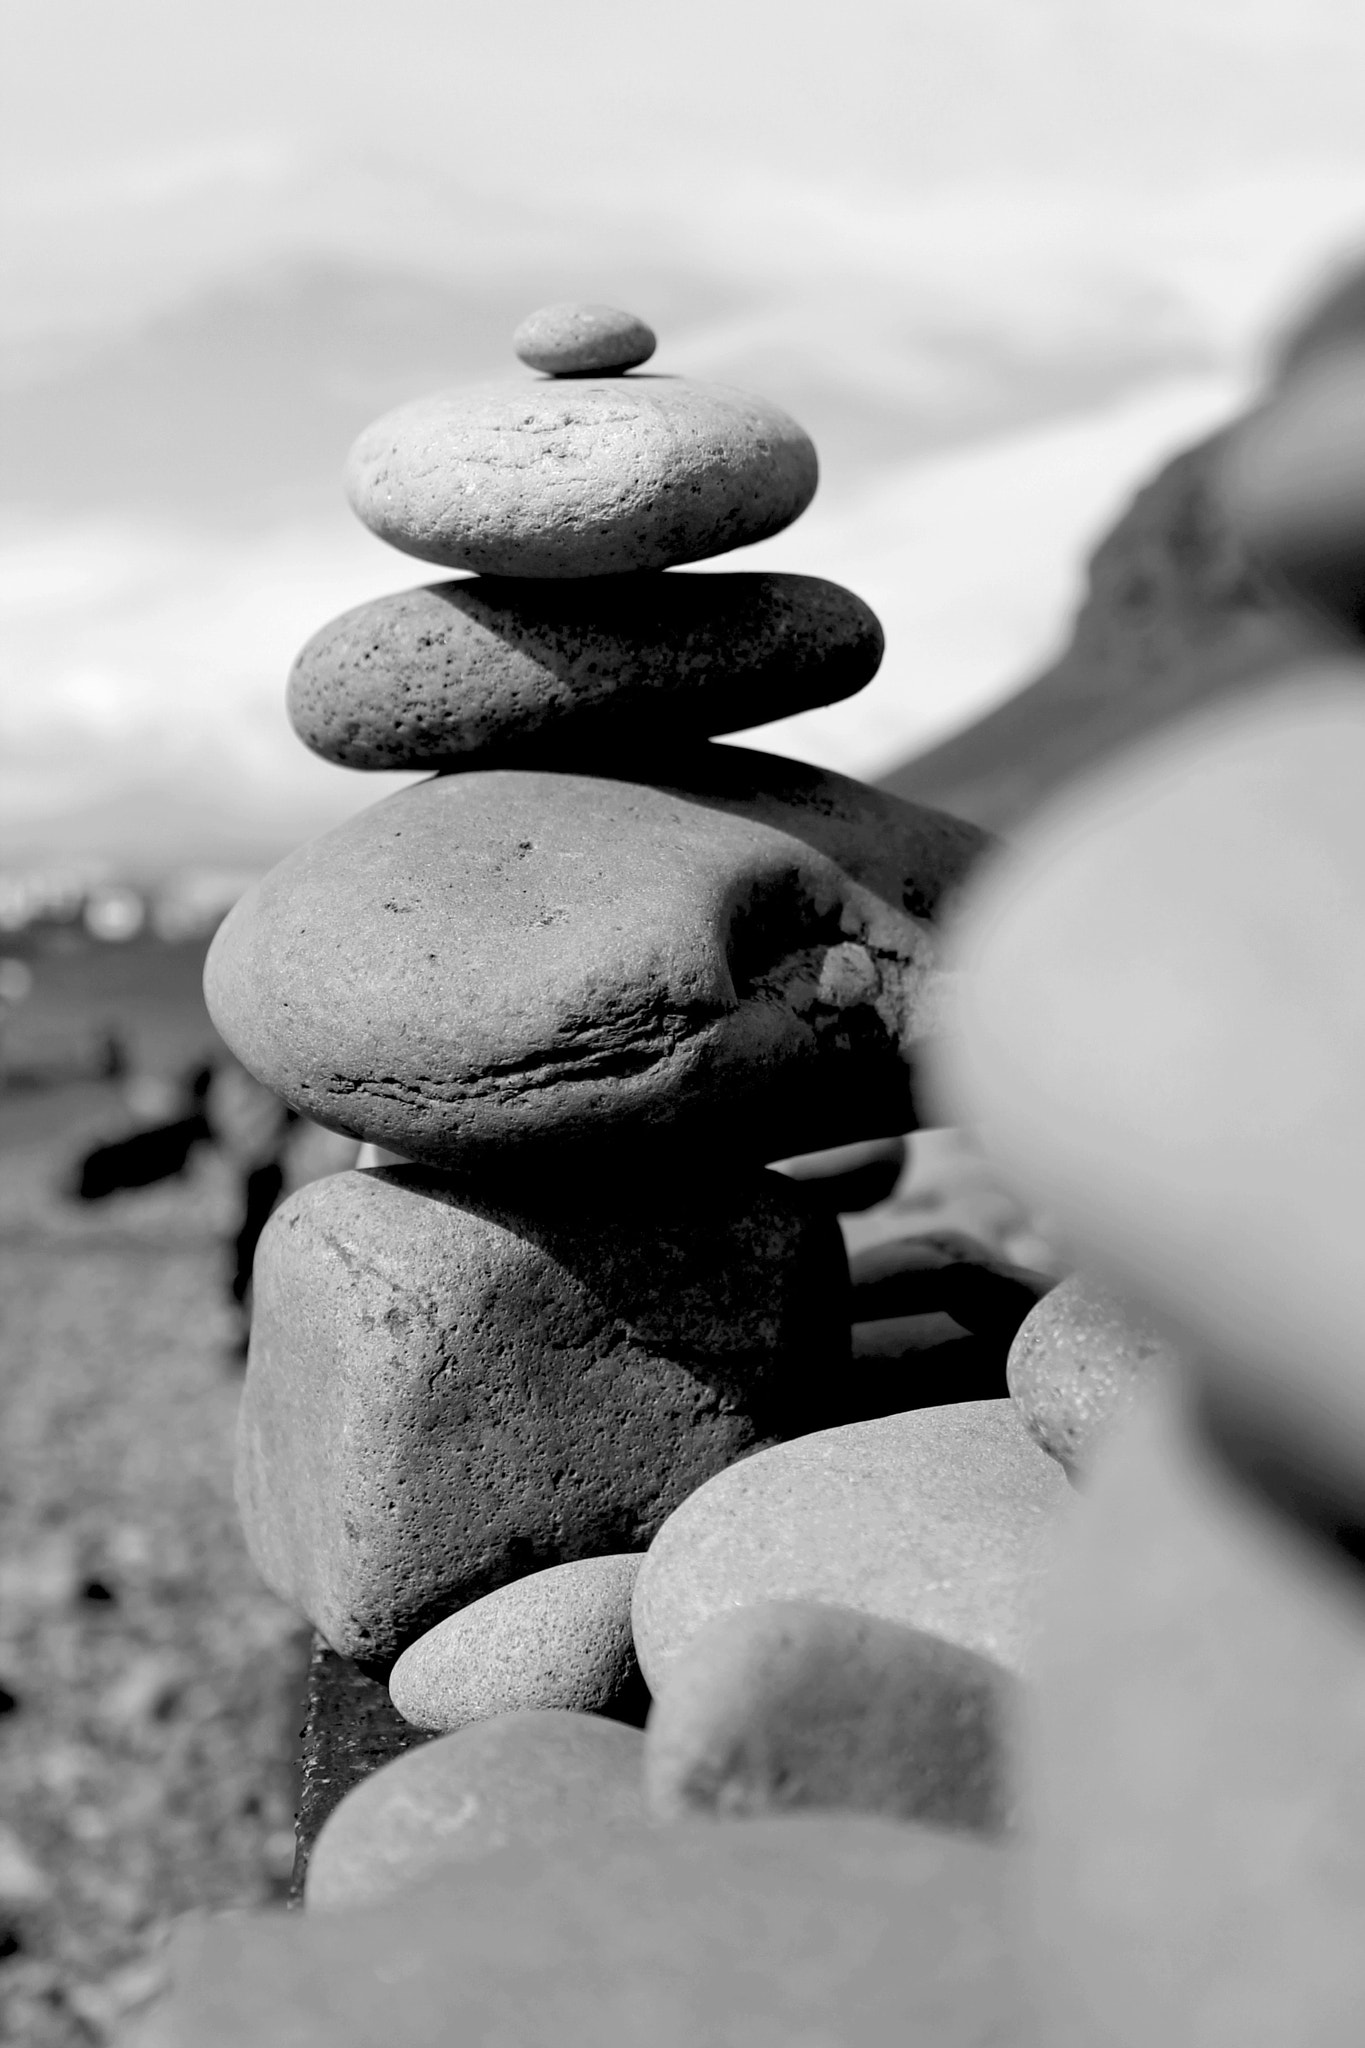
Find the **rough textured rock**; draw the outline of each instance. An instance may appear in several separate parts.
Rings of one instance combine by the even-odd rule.
[[[291,855],[240,900],[215,937],[205,976],[210,1009],[221,1032],[254,1073],[315,1121],[465,1175],[524,1174],[524,1145],[544,1172],[547,1145],[591,1141],[598,1171],[606,1148],[648,1145],[655,1172],[663,1137],[761,1160],[907,1129],[915,1118],[905,1059],[937,1022],[935,912],[984,843],[970,825],[904,806],[837,775],[730,746],[672,750],[667,785],[539,771],[480,770],[406,788]]]
[[[809,505],[819,477],[815,450],[801,427],[771,401],[733,388],[649,375],[528,384],[513,381],[436,393],[397,408],[364,430],[351,450],[345,478],[355,513],[380,537],[420,559],[486,574],[521,577],[580,577],[663,568],[711,557],[768,537],[790,524]]]
[[[513,348],[521,361],[546,374],[559,377],[623,372],[638,366],[655,354],[656,336],[640,318],[602,303],[554,302],[536,310],[520,323],[513,336]]]
[[[1162,1319],[1272,1487],[1298,1492],[1303,1513],[1365,1522],[1365,1402],[1359,1274],[1365,1220],[1360,1158],[1365,1147],[1365,979],[1360,971],[1365,933],[1365,664],[1290,673],[1281,688],[1133,756],[1043,819],[978,892],[961,928],[962,1002],[941,1069],[940,1101],[953,1101],[1020,1186],[1052,1214],[1079,1258]]]
[[[1365,1771],[1365,1615],[1357,1563],[1318,1548],[1227,1480],[1158,1389],[1155,1400],[1101,1451],[1049,1589],[1038,1658],[1036,1728],[1029,1746],[1032,1934],[1041,2038],[1056,2048],[1152,2048],[1346,2048],[1358,2038],[1365,2001]]]
[[[376,1902],[457,1862],[471,1861],[517,1841],[542,1846],[589,1826],[640,1822],[644,1817],[641,1778],[643,1738],[639,1731],[594,1715],[549,1710],[516,1712],[484,1720],[410,1751],[369,1776],[344,1799],[327,1820],[314,1847],[304,1896],[307,1908],[333,1910]]]
[[[243,1915],[180,1923],[169,1956],[175,1988],[137,2048],[373,2048],[427,2048],[440,2041],[509,2042],[527,2048],[739,2048],[739,2044],[861,2048],[1019,2048],[1024,2035],[1006,1919],[1011,1853],[932,1830],[842,1815],[585,1834],[546,1848],[509,1848],[377,1908],[339,1914]]]
[[[528,1708],[555,1708],[628,1717],[640,1703],[643,1692],[633,1646],[630,1609],[640,1552],[581,1559],[521,1577],[470,1604],[417,1639],[398,1659],[389,1676],[390,1698],[407,1721],[423,1728],[453,1729],[468,1721]]]
[[[1139,1310],[1088,1275],[1073,1275],[1045,1294],[1021,1325],[1008,1356],[1007,1373],[1010,1392],[1033,1438],[1072,1474],[1085,1467],[1105,1434],[1128,1413],[1153,1375],[1177,1369],[1178,1357],[1166,1336]]]
[[[806,1601],[763,1601],[720,1613],[702,1627],[671,1665],[663,1692],[650,1711],[645,1744],[645,1788],[650,1810],[666,1820],[701,1811],[732,1817],[800,1807],[843,1808],[993,1834],[1006,1827],[1013,1805],[1012,1741],[1018,1709],[1016,1680],[993,1661],[938,1637],[835,1604]]]
[[[1255,566],[1221,499],[1223,434],[1178,455],[1138,495],[1100,545],[1090,562],[1087,592],[1068,647],[1054,666],[981,719],[882,778],[884,787],[903,798],[940,807],[996,831],[1011,832],[1053,789],[1202,703],[1238,694],[1281,662],[1321,650],[1325,631],[1302,615],[1273,576]]]
[[[360,769],[397,769],[576,760],[594,769],[623,753],[737,730],[850,696],[875,674],[884,644],[877,618],[854,594],[821,579],[794,575],[696,573],[531,584],[498,578],[469,579],[387,595],[346,613],[317,632],[293,664],[288,693],[289,714],[300,738],[323,757]]]
[[[516,1215],[461,1197],[419,1167],[337,1174],[303,1189],[272,1216],[257,1254],[252,1342],[239,1419],[237,1489],[248,1543],[261,1574],[343,1653],[378,1669],[455,1608],[542,1566],[644,1546],[669,1511],[711,1474],[755,1446],[808,1427],[846,1397],[848,1348],[846,1266],[835,1223],[807,1213],[778,1175],[737,1177],[699,1206],[629,1190],[612,1204],[575,1185]]]
[[[728,1608],[766,1599],[825,1600],[924,1629],[1016,1668],[1025,1654],[1031,1607],[1048,1537],[1071,1495],[1063,1473],[1030,1440],[1009,1400],[968,1402],[822,1431],[746,1459],[700,1487],[669,1517],[655,1537],[637,1579],[633,1608],[636,1647],[650,1691],[659,1696],[677,1659],[705,1623]]]

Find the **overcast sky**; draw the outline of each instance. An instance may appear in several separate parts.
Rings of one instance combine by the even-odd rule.
[[[1365,230],[1365,13],[1356,0],[1027,0],[691,0],[685,5],[319,0],[6,0],[0,68],[0,379],[10,414],[0,553],[10,590],[0,803],[21,852],[76,833],[183,837],[191,852],[288,839],[372,793],[294,746],[279,708],[284,673],[299,642],[337,608],[419,578],[348,521],[335,481],[348,438],[374,411],[443,378],[508,369],[505,335],[520,311],[562,293],[624,300],[661,330],[660,367],[753,384],[792,406],[820,443],[825,479],[812,514],[760,558],[854,582],[886,617],[887,672],[859,703],[782,730],[772,742],[870,774],[1018,682],[1062,632],[1084,546],[1153,463],[1241,401],[1276,321]]]

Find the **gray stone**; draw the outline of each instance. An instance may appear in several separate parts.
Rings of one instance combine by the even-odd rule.
[[[1325,631],[1302,612],[1273,573],[1257,563],[1224,502],[1223,462],[1229,435],[1221,433],[1176,456],[1142,489],[1105,536],[1088,565],[1087,589],[1069,644],[1052,666],[970,725],[881,778],[885,787],[902,798],[943,808],[995,831],[1013,835],[1026,817],[1063,785],[1206,703],[1235,698],[1282,663],[1322,651]]]
[[[251,1347],[238,1424],[237,1494],[249,1549],[265,1579],[341,1652],[379,1670],[452,1610],[542,1566],[643,1547],[668,1513],[707,1477],[757,1445],[806,1429],[846,1400],[848,1341],[845,1261],[835,1222],[807,1212],[779,1175],[732,1175],[703,1202],[627,1190],[613,1202],[573,1184],[515,1212],[454,1195],[443,1180],[414,1167],[338,1174],[304,1188],[272,1216],[257,1251]]]
[[[472,1861],[510,1844],[545,1845],[589,1826],[640,1822],[644,1817],[641,1777],[643,1737],[638,1730],[589,1714],[539,1709],[485,1719],[412,1750],[373,1773],[345,1797],[323,1826],[310,1859],[305,1895],[307,1908],[332,1910],[375,1903],[456,1863]]]
[[[1022,1323],[1009,1353],[1007,1372],[1010,1393],[1034,1439],[1073,1475],[1087,1465],[1099,1440],[1132,1408],[1143,1388],[1155,1374],[1176,1370],[1179,1357],[1167,1338],[1143,1312],[1089,1275],[1073,1275],[1048,1292]]]
[[[1365,1521],[1365,1374],[1361,1373],[1360,1245],[1364,1242],[1365,986],[1360,966],[1365,917],[1365,663],[1290,672],[1277,689],[1134,755],[1036,824],[978,891],[960,926],[961,1004],[943,1046],[938,1103],[972,1122],[1014,1182],[1052,1216],[1079,1260],[1156,1315],[1275,1486],[1296,1492],[1303,1513]]]
[[[768,1599],[824,1600],[923,1629],[1017,1669],[1025,1654],[1031,1607],[1049,1535],[1072,1495],[1061,1469],[1032,1443],[1009,1400],[967,1402],[821,1431],[746,1459],[701,1486],[668,1518],[653,1541],[637,1580],[633,1608],[636,1648],[650,1692],[661,1694],[675,1662],[705,1623],[728,1608]]]
[[[592,1144],[591,1170],[601,1173],[605,1149],[647,1149],[656,1173],[664,1139],[760,1161],[907,1129],[915,1120],[906,1062],[938,1019],[935,913],[985,843],[969,825],[908,807],[834,774],[731,746],[671,750],[667,785],[565,772],[478,770],[408,787],[292,854],[240,900],[214,938],[205,986],[217,1027],[254,1073],[312,1119],[415,1159],[478,1176],[524,1174],[523,1147],[546,1172],[547,1146]]]
[[[876,617],[854,594],[819,578],[768,573],[695,573],[539,583],[484,577],[386,595],[350,611],[317,632],[295,660],[287,702],[296,733],[317,753],[354,769],[410,769],[576,759],[594,768],[615,756],[745,728],[847,697],[864,686],[877,670],[884,641]]]
[[[800,516],[814,495],[818,474],[815,450],[802,429],[773,403],[737,389],[652,376],[488,385],[438,393],[400,407],[365,429],[350,452],[346,480],[352,508],[370,529],[403,552],[450,567],[509,577],[585,577],[664,568],[711,557],[771,536]]]
[[[800,1807],[840,1807],[995,1835],[1007,1825],[1013,1806],[1011,1742],[1017,1711],[1017,1680],[993,1661],[933,1635],[841,1606],[807,1601],[762,1601],[721,1613],[703,1626],[673,1663],[646,1725],[645,1788],[650,1811],[668,1820],[696,1811],[736,1816]]]
[[[524,1576],[475,1601],[421,1636],[400,1656],[389,1675],[390,1698],[407,1721],[429,1729],[453,1729],[466,1722],[519,1709],[556,1708],[608,1714],[640,1690],[631,1629],[630,1604],[641,1555],[628,1553],[581,1559]]]
[[[1228,1479],[1176,1412],[1175,1387],[1161,1388],[1099,1454],[1048,1591],[1040,1638],[1027,1793],[1032,1841],[1028,1954],[1034,1966],[1041,2039],[1058,2048],[1285,2048],[1346,2048],[1359,2039],[1365,1996],[1365,1769],[1365,1615],[1357,1562],[1313,1544]]]
[[[536,310],[520,323],[513,336],[513,347],[519,359],[545,374],[561,377],[624,372],[646,362],[656,350],[656,336],[640,318],[604,304],[569,302],[555,302]]]
[[[937,1831],[847,1815],[584,1833],[556,1845],[508,1848],[376,1907],[336,1914],[243,1913],[179,1923],[169,1953],[175,1988],[137,2047],[144,2048],[432,2048],[436,2042],[515,2043],[517,2048],[900,2048],[1020,2048],[1028,2041],[1007,1927],[1011,1852]]]

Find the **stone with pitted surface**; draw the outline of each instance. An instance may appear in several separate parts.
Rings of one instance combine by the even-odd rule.
[[[579,1181],[522,1191],[516,1212],[454,1194],[442,1178],[411,1167],[337,1174],[304,1187],[271,1217],[257,1255],[251,1350],[239,1416],[237,1490],[248,1546],[264,1578],[343,1654],[382,1671],[415,1639],[463,1605],[544,1566],[644,1547],[667,1514],[708,1477],[749,1450],[848,1412],[847,1280],[837,1223],[812,1213],[779,1174],[731,1175],[703,1201],[628,1187],[612,1196]]]
[[[1098,1442],[1128,1412],[1154,1376],[1176,1370],[1179,1358],[1166,1336],[1139,1310],[1088,1275],[1073,1275],[1045,1294],[1020,1325],[1007,1359],[1008,1388],[1032,1436],[1071,1473],[1085,1468]]]
[[[495,384],[441,392],[397,408],[366,429],[351,448],[346,483],[353,510],[378,536],[423,561],[509,577],[582,577],[663,568],[713,557],[778,533],[804,511],[815,491],[819,471],[813,445],[797,423],[770,401],[733,388],[654,376]]]
[[[557,377],[620,373],[639,366],[653,355],[657,344],[653,331],[636,316],[605,304],[568,301],[549,304],[528,315],[513,333],[514,352],[527,366]]]
[[[869,682],[881,660],[883,634],[871,610],[849,591],[818,578],[775,573],[658,574],[540,583],[484,576],[386,595],[346,613],[316,633],[295,661],[288,688],[288,712],[299,736],[321,756],[356,769],[416,769],[573,760],[593,768],[621,754],[737,730],[846,698]]]
[[[939,1019],[935,912],[986,843],[975,829],[818,769],[728,746],[674,750],[664,784],[570,773],[486,769],[406,788],[292,854],[237,903],[215,938],[205,977],[210,1009],[226,1040],[256,1074],[311,1119],[464,1175],[518,1175],[525,1154],[592,1141],[595,1162],[638,1145],[717,1146],[754,1162],[910,1128],[914,1115],[907,1061]]]

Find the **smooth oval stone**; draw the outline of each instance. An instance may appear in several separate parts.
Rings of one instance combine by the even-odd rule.
[[[539,584],[485,577],[387,595],[348,612],[321,629],[300,652],[289,678],[288,710],[296,732],[313,751],[350,768],[417,769],[576,758],[592,767],[628,749],[734,731],[848,697],[869,682],[880,662],[884,640],[874,613],[850,592],[821,579],[794,575],[697,573]]]
[[[438,393],[400,407],[365,429],[350,451],[345,479],[355,513],[382,539],[421,560],[505,577],[585,577],[657,569],[709,558],[780,532],[808,506],[819,480],[815,450],[803,430],[771,401],[728,387],[649,376],[490,386]]]
[[[729,1608],[769,1599],[824,1600],[923,1629],[1017,1669],[1026,1653],[1030,1608],[1050,1531],[1072,1493],[1062,1471],[1032,1443],[1009,1400],[963,1402],[821,1431],[750,1456],[706,1482],[670,1515],[651,1544],[635,1586],[633,1617],[637,1653],[652,1694],[664,1691],[674,1664],[705,1623]]]
[[[670,751],[667,786],[564,772],[479,770],[406,788],[292,854],[240,900],[216,934],[206,970],[206,997],[219,1030],[247,1066],[308,1117],[411,1158],[481,1176],[521,1174],[522,1149],[587,1144],[600,1173],[605,1152],[649,1148],[655,1172],[662,1140],[761,1160],[908,1129],[915,1119],[907,1062],[937,1019],[935,911],[985,842],[974,829],[805,765],[717,745]]]
[[[1026,1788],[1030,1820],[1027,1955],[1034,1978],[1040,2040],[1121,2048],[1344,2048],[1358,2038],[1365,1996],[1365,1788],[1365,1615],[1358,1562],[1311,1543],[1231,1480],[1178,1410],[1179,1383],[1164,1383],[1100,1452],[1055,1565],[1041,1622]]]
[[[1011,1744],[1018,1709],[1016,1680],[992,1660],[931,1634],[835,1604],[806,1601],[760,1601],[718,1614],[703,1626],[673,1663],[647,1722],[644,1771],[647,1806],[662,1820],[704,1811],[730,1817],[803,1807],[843,1808],[995,1835],[1006,1826],[1013,1806]]]
[[[513,348],[519,359],[534,369],[559,377],[625,372],[651,358],[657,345],[654,332],[639,318],[607,305],[567,301],[549,304],[528,315],[513,333]]]
[[[380,1905],[343,1914],[263,1912],[181,1918],[170,1939],[173,1991],[137,2048],[432,2048],[434,2043],[515,2043],[517,2048],[883,2048],[1011,2048],[1028,2039],[1008,1927],[1012,1853],[940,1831],[857,1816],[825,1815],[586,1832],[546,1845],[509,1847]]]
[[[1128,1412],[1154,1375],[1178,1369],[1176,1350],[1145,1314],[1088,1275],[1073,1275],[1045,1294],[1021,1324],[1007,1360],[1009,1390],[1031,1435],[1072,1474],[1085,1467],[1103,1436]]]
[[[1227,1406],[1226,1424],[1258,1442],[1269,1480],[1297,1491],[1305,1514],[1331,1493],[1343,1520],[1365,1521],[1365,1328],[1358,1271],[1365,1234],[1365,974],[1365,665],[1292,672],[1281,684],[1145,750],[1041,817],[964,912],[958,958],[966,970],[956,1030],[942,1042],[939,1095],[971,1120],[1016,1184],[1052,1215],[1081,1260],[1161,1318],[1198,1379]]]
[[[641,1776],[643,1737],[639,1731],[594,1715],[545,1710],[512,1713],[480,1721],[411,1750],[374,1772],[343,1798],[320,1830],[308,1865],[305,1904],[315,1910],[372,1904],[455,1863],[475,1859],[515,1841],[542,1846],[591,1823],[628,1823],[643,1819]]]
[[[639,1688],[629,1606],[642,1554],[629,1553],[576,1560],[519,1578],[467,1606],[420,1637],[400,1656],[389,1675],[390,1698],[405,1719],[417,1726],[441,1730],[492,1715],[533,1708],[552,1708],[602,1714],[634,1701]]]
[[[846,1263],[836,1222],[806,1210],[779,1175],[727,1173],[725,1185],[679,1194],[667,1186],[605,1194],[591,1182],[544,1180],[524,1189],[517,1209],[456,1193],[442,1177],[411,1167],[331,1175],[302,1189],[272,1215],[257,1249],[250,1353],[237,1424],[236,1493],[248,1547],[262,1577],[342,1654],[380,1672],[438,1621],[538,1566],[644,1547],[670,1511],[706,1478],[749,1450],[849,1414]]]

